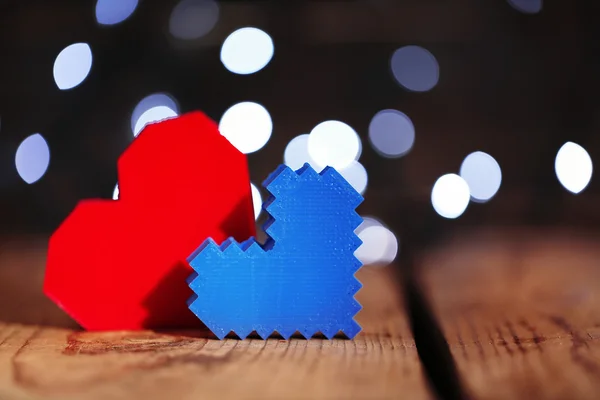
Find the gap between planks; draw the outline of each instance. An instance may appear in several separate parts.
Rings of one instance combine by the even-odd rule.
[[[600,392],[600,269],[597,264],[600,257],[600,237],[576,231],[513,229],[501,231],[480,231],[463,234],[439,248],[424,255],[421,261],[422,269],[419,278],[445,335],[465,388],[465,397],[480,399],[597,399]]]

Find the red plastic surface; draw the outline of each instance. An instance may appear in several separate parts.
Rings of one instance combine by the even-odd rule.
[[[90,330],[107,330],[153,328],[184,328],[197,327],[202,324],[187,307],[186,300],[193,294],[185,282],[192,271],[185,259],[209,236],[220,242],[231,236],[242,241],[256,234],[247,159],[219,133],[215,123],[198,111],[173,119],[147,126],[120,157],[118,164],[120,196],[118,200],[89,199],[81,201],[51,237],[49,245],[44,292],[83,327]]]

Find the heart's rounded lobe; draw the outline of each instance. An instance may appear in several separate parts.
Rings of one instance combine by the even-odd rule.
[[[207,238],[211,237],[219,243],[229,237],[244,240],[256,234],[249,176],[246,156],[240,152],[219,133],[216,124],[201,113],[196,112],[147,126],[119,158],[118,167],[120,196],[118,200],[89,199],[81,201],[50,238],[44,288],[44,292],[83,327],[90,330],[106,330],[164,328],[190,328],[202,326],[185,302],[193,294],[185,281],[192,271],[185,259]]]

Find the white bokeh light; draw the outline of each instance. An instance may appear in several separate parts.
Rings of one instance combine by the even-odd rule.
[[[22,141],[18,147],[16,152],[15,161],[16,168],[19,175],[26,183],[31,184],[42,178],[48,168],[50,160],[50,153],[48,145],[46,141],[41,134],[35,133]]]
[[[439,66],[435,57],[427,50],[419,46],[410,45],[400,48],[394,52],[391,58],[391,66],[392,74],[399,84],[410,91],[421,92],[429,91],[436,86],[439,80]]]
[[[177,116],[179,112],[178,106],[175,100],[170,96],[164,93],[156,93],[145,97],[137,104],[132,113],[131,120],[131,126],[132,132],[136,137],[146,124]]]
[[[357,161],[352,161],[349,165],[342,169],[338,171],[344,178],[355,190],[361,194],[363,194],[367,186],[368,182],[368,175],[366,170],[362,164]]]
[[[361,229],[356,231],[357,235],[363,242],[360,247],[356,250],[354,254],[363,264],[368,265],[376,264],[379,265],[386,265],[390,263],[396,258],[398,251],[398,241],[395,235],[387,228],[374,219],[370,224]]]
[[[222,45],[220,56],[223,65],[231,72],[244,75],[255,73],[264,68],[272,59],[274,52],[274,45],[270,36],[265,32],[259,29],[251,27],[246,27],[237,30],[230,34],[225,40]]]
[[[355,229],[355,233],[358,235],[365,229],[368,227],[373,226],[385,226],[380,220],[374,217],[370,216],[362,216],[363,220],[363,222]]]
[[[117,182],[113,191],[113,197],[112,195],[113,200],[118,200],[119,198],[119,186]]]
[[[507,0],[510,6],[511,6],[518,11],[522,13],[529,14],[534,14],[538,13],[542,10],[543,4],[543,0]]]
[[[460,176],[466,181],[469,186],[472,200],[476,202],[484,202],[488,201],[496,194],[500,187],[502,179],[502,175],[500,166],[496,160],[490,155],[481,151],[477,151],[470,154],[464,159],[460,169]]]
[[[303,166],[309,159],[308,148],[307,144],[309,135],[307,134],[303,134],[293,138],[287,145],[284,151],[284,163],[292,169],[297,170]]]
[[[197,39],[209,33],[215,26],[219,18],[219,6],[217,2],[213,0],[182,0],[172,10],[169,21],[169,30],[172,35],[179,39],[188,40]]]
[[[98,24],[103,25],[114,25],[124,21],[132,15],[138,5],[138,0],[97,0],[95,8],[95,17]]]
[[[389,109],[378,112],[372,119],[369,126],[369,139],[373,147],[380,155],[390,158],[395,158],[403,156],[410,151],[414,143],[415,137],[415,128],[410,118],[403,113],[396,110]]]
[[[219,123],[219,131],[224,136],[240,151],[245,154],[256,152],[265,146],[271,136],[273,128],[271,117],[267,110],[260,104],[252,102],[241,102],[230,107],[223,115]]]
[[[257,186],[252,183],[251,184],[251,189],[253,205],[255,220],[258,219],[262,209],[262,197],[259,190]]]
[[[297,170],[301,168],[305,163],[309,163],[317,172],[321,172],[324,167],[315,162],[310,156],[308,152],[308,140],[309,134],[302,134],[293,138],[287,145],[284,152],[284,163],[292,169]]]
[[[63,49],[56,57],[53,68],[53,74],[55,82],[58,88],[62,90],[72,89],[82,83],[88,75],[92,66],[92,54],[90,46],[86,43],[74,43]]]
[[[134,128],[134,136],[136,136],[149,124],[150,124],[166,120],[177,116],[178,114],[170,108],[166,106],[158,106],[150,109],[144,112],[137,121],[137,122]]]
[[[436,212],[441,216],[445,218],[452,219],[457,218],[465,212],[470,200],[470,191],[467,183],[461,176],[454,174],[447,174],[440,177],[435,183],[432,190],[431,199],[432,204]]]
[[[587,187],[591,179],[593,172],[593,164],[589,153],[581,146],[572,142],[567,142],[558,151],[555,161],[555,170],[558,180],[566,189],[575,194],[579,193]]]
[[[319,124],[310,132],[307,143],[309,155],[317,164],[325,166],[330,166],[334,168],[338,171],[348,166],[360,157],[362,146],[360,138],[354,129],[341,121],[329,120]]]

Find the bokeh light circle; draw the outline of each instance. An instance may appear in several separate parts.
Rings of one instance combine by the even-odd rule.
[[[114,25],[124,21],[130,17],[138,6],[138,0],[97,0],[95,8],[95,17],[98,24],[103,25]]]
[[[378,112],[372,119],[369,126],[369,139],[373,148],[382,156],[390,158],[395,158],[403,156],[411,150],[415,140],[415,129],[413,123],[407,115],[397,110],[388,109]]]
[[[218,3],[213,0],[182,0],[172,10],[169,20],[169,32],[176,38],[184,40],[190,40],[197,39],[206,35],[215,27],[218,21],[220,12]]]
[[[526,14],[536,14],[542,11],[543,4],[543,0],[507,0],[509,5],[519,12]]]
[[[131,130],[136,137],[146,124],[160,121],[167,118],[171,118],[178,115],[179,111],[179,108],[175,100],[169,95],[165,93],[154,93],[143,98],[135,107],[132,113],[131,120]]]
[[[150,124],[166,120],[177,116],[178,114],[170,108],[166,106],[158,106],[149,109],[144,112],[138,119],[134,128],[134,136],[136,136],[149,124]]]
[[[221,48],[220,57],[223,64],[230,72],[244,75],[256,73],[265,67],[271,60],[274,54],[274,43],[270,36],[265,32],[257,28],[251,27],[245,27],[235,31],[228,36],[223,43]]]
[[[55,83],[60,90],[66,90],[71,89],[81,84],[88,76],[92,66],[92,52],[90,46],[86,43],[74,43],[64,48],[56,57],[53,68],[53,75]]]
[[[363,220],[363,222],[355,229],[355,233],[358,235],[365,229],[370,226],[385,226],[380,220],[372,216],[362,216]]]
[[[295,137],[287,143],[284,153],[283,160],[284,158],[284,163],[292,169],[297,170],[303,166],[309,159],[307,141],[308,143],[308,134],[303,134]]]
[[[398,241],[395,235],[387,228],[379,224],[373,224],[366,227],[358,232],[358,237],[362,240],[362,244],[355,252],[355,256],[366,265],[386,265],[390,263],[396,258],[398,251]]]
[[[224,136],[239,150],[245,154],[253,153],[264,147],[271,137],[273,125],[269,112],[260,104],[252,102],[242,102],[234,105],[227,110],[223,115],[219,123],[219,131]]]
[[[419,46],[410,45],[400,48],[394,52],[391,58],[391,67],[392,73],[397,82],[405,88],[411,91],[418,92],[425,92],[430,90],[436,86],[439,80],[439,65],[436,59],[431,52]]]
[[[17,149],[15,157],[15,163],[18,174],[27,184],[33,184],[43,177],[49,167],[50,157],[50,152],[48,144],[41,134],[36,133],[24,139],[20,144]]]
[[[338,171],[350,165],[354,161],[358,160],[361,152],[362,146],[360,138],[354,129],[345,123],[335,120],[330,120],[318,124],[311,132],[307,141],[309,155],[319,165],[335,167]]]
[[[469,204],[470,198],[470,190],[466,181],[458,175],[454,174],[446,174],[437,179],[433,187],[431,195],[431,200],[433,207],[438,214],[444,218],[453,219],[457,218],[463,214]]]
[[[500,187],[502,179],[502,174],[500,166],[496,160],[490,155],[484,152],[478,151],[470,154],[464,159],[460,169],[460,175],[468,184],[470,191],[472,200],[478,202],[484,202],[488,201],[496,194]]]
[[[251,191],[252,195],[253,205],[255,220],[258,219],[262,209],[262,197],[260,192],[257,186],[252,183],[251,184]]]
[[[591,180],[593,172],[593,165],[592,160],[588,152],[581,146],[573,142],[566,142],[559,150],[555,159],[555,172],[559,181],[565,189],[575,194],[582,192],[588,185]]]
[[[368,182],[368,174],[364,166],[360,162],[356,161],[352,161],[349,165],[342,169],[338,171],[344,178],[355,190],[361,194],[363,194],[366,189]]]

